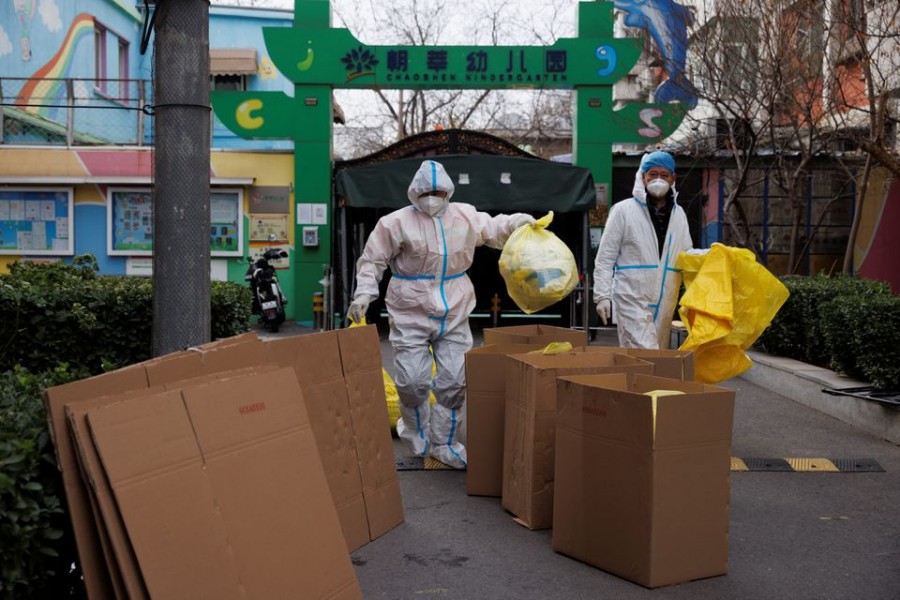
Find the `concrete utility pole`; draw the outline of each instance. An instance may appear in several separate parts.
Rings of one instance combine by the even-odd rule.
[[[210,125],[209,98],[209,0],[157,0],[154,49],[155,131],[154,174],[153,355],[158,356],[207,342],[211,334],[210,299]]]

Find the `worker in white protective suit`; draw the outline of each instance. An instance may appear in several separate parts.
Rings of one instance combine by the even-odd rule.
[[[653,152],[644,156],[635,178],[632,198],[616,203],[610,210],[595,260],[593,295],[599,316],[604,325],[609,321],[614,307],[620,346],[657,349],[668,347],[672,319],[681,283],[681,273],[673,267],[679,253],[693,248],[685,211],[677,203],[675,164],[673,157],[665,152]]]
[[[415,455],[432,457],[454,468],[466,468],[466,449],[459,439],[461,412],[465,399],[464,357],[473,344],[468,318],[475,305],[474,288],[466,272],[472,264],[475,247],[486,245],[500,249],[515,228],[536,222],[533,217],[522,213],[492,216],[468,204],[450,201],[455,186],[440,163],[426,159],[414,176],[408,190],[410,205],[382,217],[375,226],[357,263],[356,289],[347,316],[359,323],[372,300],[379,296],[379,283],[388,265],[392,273],[385,299],[389,315],[390,341],[393,346],[400,414],[397,426],[398,436]],[[427,400],[432,389],[437,400],[432,407]],[[432,352],[437,374],[432,378],[432,356]]]

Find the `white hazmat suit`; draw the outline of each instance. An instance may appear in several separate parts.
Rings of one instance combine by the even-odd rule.
[[[401,416],[397,424],[398,435],[417,456],[429,455],[454,468],[465,468],[467,460],[465,448],[459,439],[461,412],[465,399],[464,354],[473,346],[468,318],[475,305],[474,288],[465,271],[472,265],[475,247],[485,245],[499,249],[518,226],[534,223],[534,217],[524,214],[490,216],[468,204],[448,202],[454,191],[453,182],[440,163],[426,159],[416,173],[408,189],[411,205],[382,217],[375,226],[357,263],[356,289],[350,315],[378,297],[380,281],[388,265],[392,273],[385,300],[389,316],[390,335],[396,370],[395,378]],[[429,392],[433,389],[436,399],[434,406],[429,406]],[[436,374],[432,380],[432,354],[433,350]]]
[[[636,175],[632,198],[616,203],[610,210],[595,260],[593,297],[596,303],[611,299],[615,310],[620,347],[651,348],[668,348],[672,318],[681,284],[681,273],[673,267],[679,253],[693,248],[685,211],[677,204],[677,191],[672,187],[674,205],[671,212],[661,255],[656,234],[647,205],[647,194],[640,168]]]

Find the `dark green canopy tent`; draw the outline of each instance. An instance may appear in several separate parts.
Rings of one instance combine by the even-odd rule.
[[[590,170],[568,164],[536,159],[480,154],[437,156],[433,158],[442,164],[454,182],[455,192],[452,200],[471,204],[482,211],[539,213],[551,210],[559,213],[588,211],[596,205],[596,194]],[[417,157],[389,161],[341,170],[336,177],[336,191],[338,196],[344,198],[349,206],[359,208],[400,208],[408,205],[407,189],[415,173],[425,158]]]

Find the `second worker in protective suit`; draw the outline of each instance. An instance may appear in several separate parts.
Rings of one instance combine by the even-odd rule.
[[[653,152],[644,156],[635,178],[632,198],[616,203],[610,210],[595,260],[593,295],[601,321],[606,324],[615,308],[619,343],[621,347],[629,347],[659,349],[668,347],[672,319],[681,283],[681,274],[673,267],[680,252],[693,248],[685,211],[678,205],[675,187],[675,165],[673,157],[665,152]]]
[[[465,399],[465,354],[473,345],[468,319],[475,305],[474,288],[465,271],[472,265],[475,247],[484,245],[500,249],[511,233],[520,226],[535,223],[534,217],[522,213],[492,216],[468,204],[450,201],[455,185],[440,163],[426,159],[414,176],[408,190],[410,205],[382,217],[375,226],[357,263],[356,289],[349,310],[349,317],[357,323],[362,319],[371,301],[379,297],[379,284],[386,268],[390,266],[392,274],[385,300],[389,316],[390,340],[394,352],[395,378],[401,416],[397,424],[397,434],[416,456],[429,455],[454,468],[466,468],[466,449],[459,440],[461,412]],[[428,401],[432,389],[437,400],[432,408]],[[432,354],[432,350],[437,372],[432,379]]]

